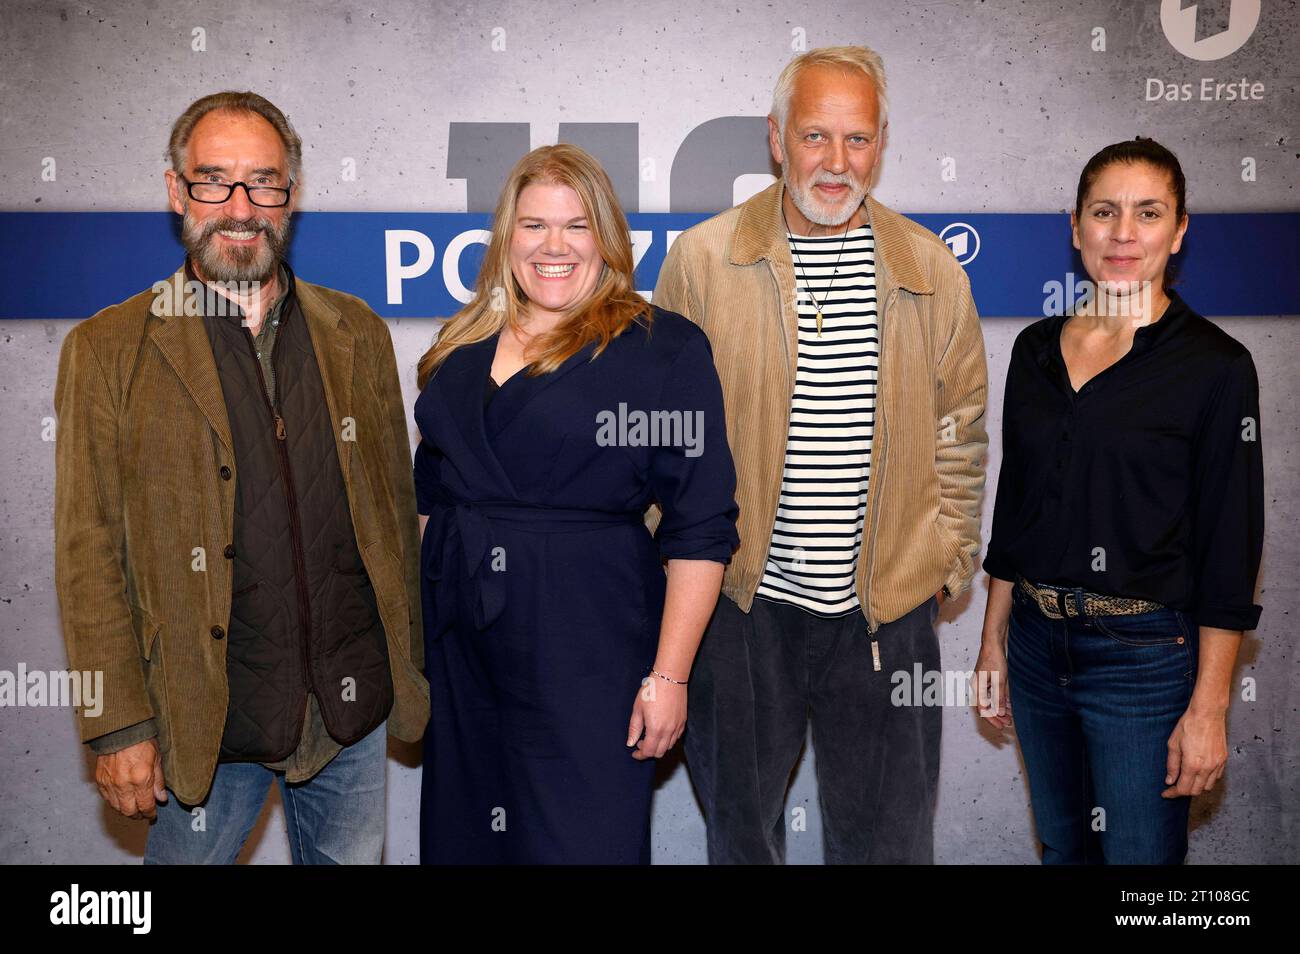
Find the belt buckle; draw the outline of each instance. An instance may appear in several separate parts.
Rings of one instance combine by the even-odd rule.
[[[1059,612],[1057,604],[1059,599],[1059,594],[1054,590],[1050,590],[1046,588],[1036,588],[1036,596],[1038,604],[1044,615],[1050,618],[1058,618],[1055,614]]]

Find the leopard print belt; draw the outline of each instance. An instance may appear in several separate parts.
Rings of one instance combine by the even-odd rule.
[[[1084,592],[1082,610],[1077,606],[1076,593],[1071,590],[1048,587],[1036,587],[1022,577],[1017,577],[1019,586],[1036,602],[1044,615],[1053,619],[1061,619],[1066,617],[1132,615],[1151,612],[1164,608],[1163,603]]]

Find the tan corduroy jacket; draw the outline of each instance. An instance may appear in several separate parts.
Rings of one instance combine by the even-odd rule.
[[[88,740],[152,717],[156,722],[166,785],[187,805],[203,801],[214,775],[228,704],[225,630],[230,617],[232,564],[223,554],[233,532],[236,465],[223,394],[203,320],[176,307],[157,307],[153,288],[100,312],[72,329],[62,345],[56,389],[55,579],[70,667],[103,673],[102,710],[96,717],[78,710],[81,739]],[[410,742],[420,739],[429,717],[429,690],[424,678],[418,531],[408,431],[393,348],[386,324],[359,298],[297,280],[296,291],[319,364],[359,550],[374,588],[386,635],[395,699],[388,720],[388,734]],[[167,281],[172,290],[185,280],[183,269]]]
[[[874,239],[881,348],[871,471],[856,591],[870,631],[905,614],[946,586],[954,597],[969,585],[980,546],[979,519],[984,484],[986,363],[982,332],[965,271],[938,236],[868,197],[865,204]],[[780,207],[784,183],[779,181],[746,202],[689,229],[675,240],[662,266],[654,293],[654,304],[686,316],[708,333],[724,392],[728,437],[737,467],[740,547],[726,571],[722,591],[748,613],[761,580],[777,512],[797,358],[796,278]],[[646,522],[653,528],[659,518],[653,512]]]

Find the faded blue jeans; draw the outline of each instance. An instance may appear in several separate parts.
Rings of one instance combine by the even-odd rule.
[[[260,814],[273,778],[280,787],[293,864],[380,864],[386,827],[386,722],[361,740],[343,749],[318,774],[301,783],[287,783],[284,772],[272,771],[257,763],[219,763],[210,793],[199,806],[182,805],[172,792],[158,808],[156,821],[150,825],[144,864],[233,864]]]
[[[1032,810],[1045,864],[1182,864],[1186,854],[1190,797],[1164,799],[1168,739],[1189,704],[1196,676],[1198,629],[1187,615],[1171,608],[1129,616],[1048,618],[1018,584],[1014,586],[1008,640],[1008,671],[1013,720],[1030,782]],[[1082,589],[1076,589],[1076,605],[1081,605]]]

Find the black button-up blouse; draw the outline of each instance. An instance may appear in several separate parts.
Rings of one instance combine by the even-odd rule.
[[[1024,329],[1014,344],[1007,377],[1003,418],[1003,453],[991,534],[983,566],[992,576],[1013,582],[1018,573],[1032,582],[1080,587],[1092,592],[1152,600],[1189,613],[1200,626],[1249,631],[1257,625],[1261,609],[1253,600],[1262,547],[1264,498],[1257,373],[1249,350],[1191,308],[1171,289],[1169,306],[1159,320],[1136,331],[1130,352],[1074,392],[1060,348],[1060,332],[1068,316],[1045,318]]]

